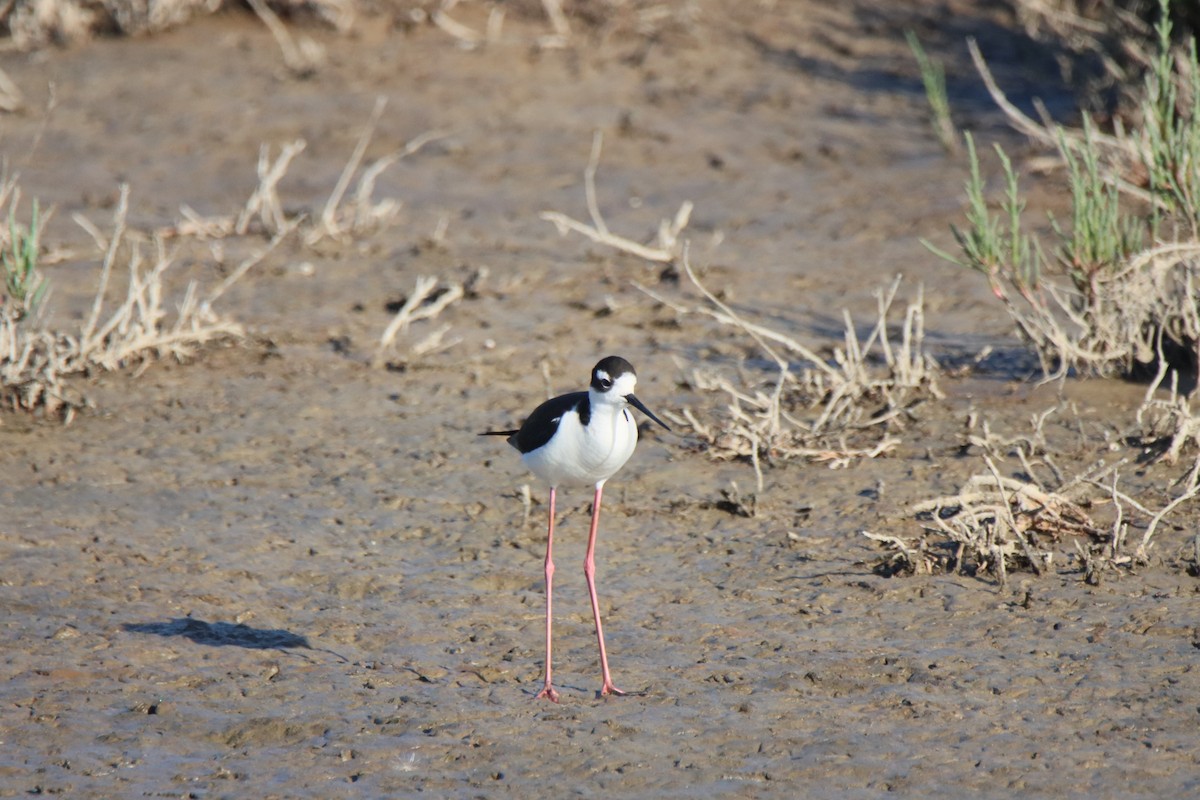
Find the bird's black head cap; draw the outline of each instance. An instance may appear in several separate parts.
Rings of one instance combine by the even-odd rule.
[[[601,392],[607,391],[620,376],[627,374],[637,375],[634,368],[627,360],[618,356],[610,356],[603,359],[593,368],[590,382],[591,388]]]

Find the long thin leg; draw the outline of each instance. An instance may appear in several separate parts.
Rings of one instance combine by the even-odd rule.
[[[609,694],[624,695],[624,692],[616,688],[612,681],[608,665],[598,600],[594,580],[595,570],[594,555],[603,488],[603,481],[596,485],[593,510],[585,561],[584,570],[593,611],[601,664],[603,684],[600,694],[604,696]]]
[[[545,643],[546,647],[545,666],[545,680],[543,688],[534,699],[547,698],[554,702],[559,702],[559,694],[552,686],[551,645],[552,611],[552,580],[554,572],[554,566],[552,558],[552,552],[555,512],[556,487],[551,487],[549,498],[549,518],[545,564],[546,604]]]

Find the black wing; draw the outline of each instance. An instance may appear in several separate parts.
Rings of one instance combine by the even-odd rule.
[[[576,392],[556,397],[543,403],[534,410],[518,431],[509,437],[508,441],[523,455],[544,446],[555,433],[563,414],[573,411],[578,413],[581,424],[586,425],[590,417],[590,404],[587,392]]]

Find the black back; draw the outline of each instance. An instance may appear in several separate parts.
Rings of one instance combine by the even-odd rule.
[[[518,431],[511,435],[508,440],[520,453],[525,454],[544,446],[555,433],[563,415],[573,410],[578,413],[581,425],[586,426],[590,419],[590,400],[587,392],[574,392],[553,398],[539,405],[530,415]]]

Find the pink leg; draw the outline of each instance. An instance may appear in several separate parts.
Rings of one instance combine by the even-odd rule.
[[[545,565],[546,600],[545,642],[546,646],[545,669],[545,680],[543,688],[534,699],[547,698],[556,703],[559,702],[559,694],[552,686],[551,647],[552,605],[552,580],[554,572],[554,566],[552,558],[552,549],[555,513],[556,487],[551,487],[549,501],[549,519],[547,545]]]
[[[602,498],[603,482],[597,484],[594,500],[593,512],[586,554],[584,570],[593,611],[601,661],[603,685],[600,694],[604,696],[609,694],[624,695],[624,692],[616,688],[612,681],[608,665],[594,577],[595,572],[594,553]]]

